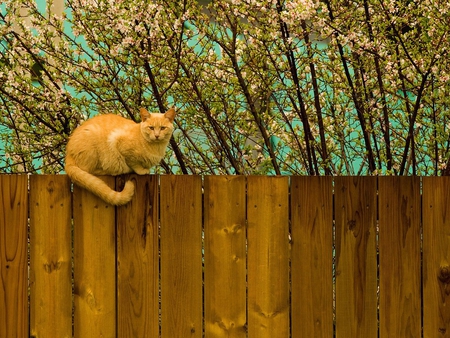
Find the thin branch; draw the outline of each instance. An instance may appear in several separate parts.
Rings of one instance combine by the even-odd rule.
[[[344,49],[341,43],[336,42],[341,60],[347,80],[349,86],[351,90],[351,94],[355,107],[362,132],[367,154],[367,158],[369,166],[369,170],[371,173],[376,170],[375,161],[368,131],[366,125],[364,114],[364,109],[360,99],[354,86],[344,53]],[[331,21],[335,20],[334,19],[332,8],[329,0],[325,0],[328,10]],[[336,38],[338,37],[338,33],[336,33]]]

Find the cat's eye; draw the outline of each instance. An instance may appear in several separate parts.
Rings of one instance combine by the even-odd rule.
[[[150,131],[151,130],[154,130],[154,127],[153,126],[149,126]]]
[[[165,130],[167,128],[165,127],[161,127],[160,130]]]

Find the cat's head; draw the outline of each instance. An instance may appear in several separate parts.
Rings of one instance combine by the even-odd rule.
[[[173,123],[176,113],[174,108],[169,109],[165,114],[157,113],[150,113],[144,108],[140,108],[141,122],[141,131],[145,139],[150,142],[167,142],[169,141],[173,131]]]

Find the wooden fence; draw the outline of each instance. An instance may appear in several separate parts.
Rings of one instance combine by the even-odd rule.
[[[175,338],[198,337],[307,337],[374,337],[450,337],[450,177],[352,177],[130,176],[137,184],[137,192],[130,205],[113,208],[89,193],[72,185],[65,175],[48,176],[0,175],[0,337],[81,337],[151,337]],[[105,177],[109,185],[120,188],[124,178]]]

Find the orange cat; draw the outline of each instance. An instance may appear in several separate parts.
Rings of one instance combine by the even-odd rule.
[[[117,175],[135,172],[141,175],[148,174],[150,167],[159,164],[164,155],[173,131],[173,123],[175,116],[175,109],[170,109],[165,114],[151,113],[141,107],[141,123],[137,123],[119,116],[110,114],[97,116],[85,122],[73,132],[67,145],[65,163],[65,171],[74,183],[92,192],[100,197],[105,201],[113,205],[122,205],[128,203],[134,194],[134,185],[132,181],[127,181],[122,191],[118,192],[108,187],[104,181],[95,175]]]

